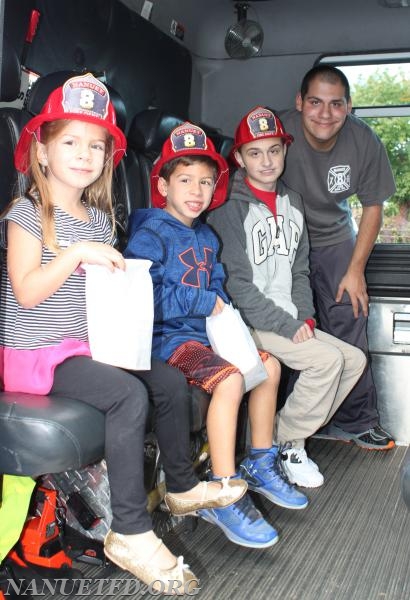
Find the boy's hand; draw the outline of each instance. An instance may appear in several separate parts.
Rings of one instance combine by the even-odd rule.
[[[211,316],[217,315],[217,314],[221,313],[225,305],[225,303],[218,295],[216,299],[216,300]]]
[[[314,337],[314,334],[312,330],[307,323],[304,323],[296,332],[292,339],[293,343],[298,343],[306,341]]]

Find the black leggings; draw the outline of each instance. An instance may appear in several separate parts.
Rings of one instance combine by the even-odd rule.
[[[105,455],[110,486],[113,519],[111,526],[113,531],[124,534],[142,533],[152,529],[151,519],[146,509],[147,500],[144,485],[144,462],[143,447],[149,399],[153,404],[155,413],[155,427],[166,476],[167,490],[173,492],[183,492],[195,486],[198,480],[194,473],[190,457],[189,440],[189,414],[187,385],[184,376],[179,371],[160,361],[152,360],[151,370],[132,373],[81,356],[70,358],[56,368],[51,394],[66,396],[85,402],[105,413]]]

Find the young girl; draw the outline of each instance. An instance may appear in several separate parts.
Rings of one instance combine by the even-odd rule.
[[[143,446],[148,404],[147,388],[155,407],[157,433],[167,478],[167,503],[178,515],[204,507],[227,506],[239,498],[247,491],[244,481],[228,481],[215,485],[197,482],[189,456],[189,425],[186,404],[186,383],[178,371],[159,361],[152,361],[152,371],[135,374],[92,360],[88,346],[85,304],[85,276],[81,263],[105,265],[111,270],[125,268],[124,258],[113,246],[115,238],[111,196],[112,171],[125,153],[126,141],[121,130],[116,126],[115,113],[105,86],[90,74],[72,78],[51,93],[42,111],[25,126],[16,148],[15,167],[29,176],[30,182],[26,195],[12,202],[4,218],[7,225],[7,267],[3,273],[1,325],[4,360],[4,385],[6,390],[67,396],[89,403],[104,412],[106,421],[105,454],[110,483],[113,520],[105,542],[105,553],[114,562],[148,584],[157,581],[156,589],[174,585],[173,581],[197,583],[193,574],[180,558],[176,559],[153,532],[151,520],[147,512],[143,478]]]

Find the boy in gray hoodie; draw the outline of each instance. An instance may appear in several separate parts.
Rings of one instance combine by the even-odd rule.
[[[305,441],[329,420],[360,377],[366,362],[364,354],[358,349],[316,328],[308,264],[309,245],[301,197],[290,189],[279,179],[283,171],[287,147],[294,140],[284,129],[278,117],[268,109],[257,106],[242,119],[236,131],[231,157],[239,168],[233,175],[228,202],[209,215],[208,222],[221,238],[221,259],[227,273],[226,288],[252,332],[258,346],[271,353],[287,366],[301,372],[298,380],[276,419],[276,442],[284,446],[282,453],[283,468],[291,482],[304,487],[318,487],[325,481],[317,465],[305,454]]]

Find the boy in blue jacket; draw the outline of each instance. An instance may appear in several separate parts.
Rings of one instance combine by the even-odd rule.
[[[221,205],[225,200],[228,181],[228,167],[224,158],[216,152],[212,143],[201,128],[187,122],[173,130],[152,170],[151,181],[152,209],[138,210],[132,215],[129,240],[125,256],[152,260],[151,274],[154,286],[155,315],[153,341],[153,355],[180,369],[189,382],[200,387],[212,395],[207,416],[207,430],[212,464],[213,478],[238,477],[235,462],[235,444],[238,412],[243,394],[243,377],[237,368],[211,351],[206,332],[206,317],[220,313],[229,299],[223,288],[225,276],[222,265],[217,261],[218,241],[211,229],[198,218],[203,212]],[[261,353],[269,377],[250,392],[249,409],[252,448],[245,462],[249,488],[262,494],[274,503],[287,508],[300,509],[308,505],[308,499],[284,479],[278,465],[278,446],[272,446],[277,394],[280,376],[280,363],[268,353]],[[230,507],[198,511],[204,519],[220,527],[231,541],[244,546],[259,548],[271,546],[278,540],[278,534],[254,506],[249,494],[245,495]]]

